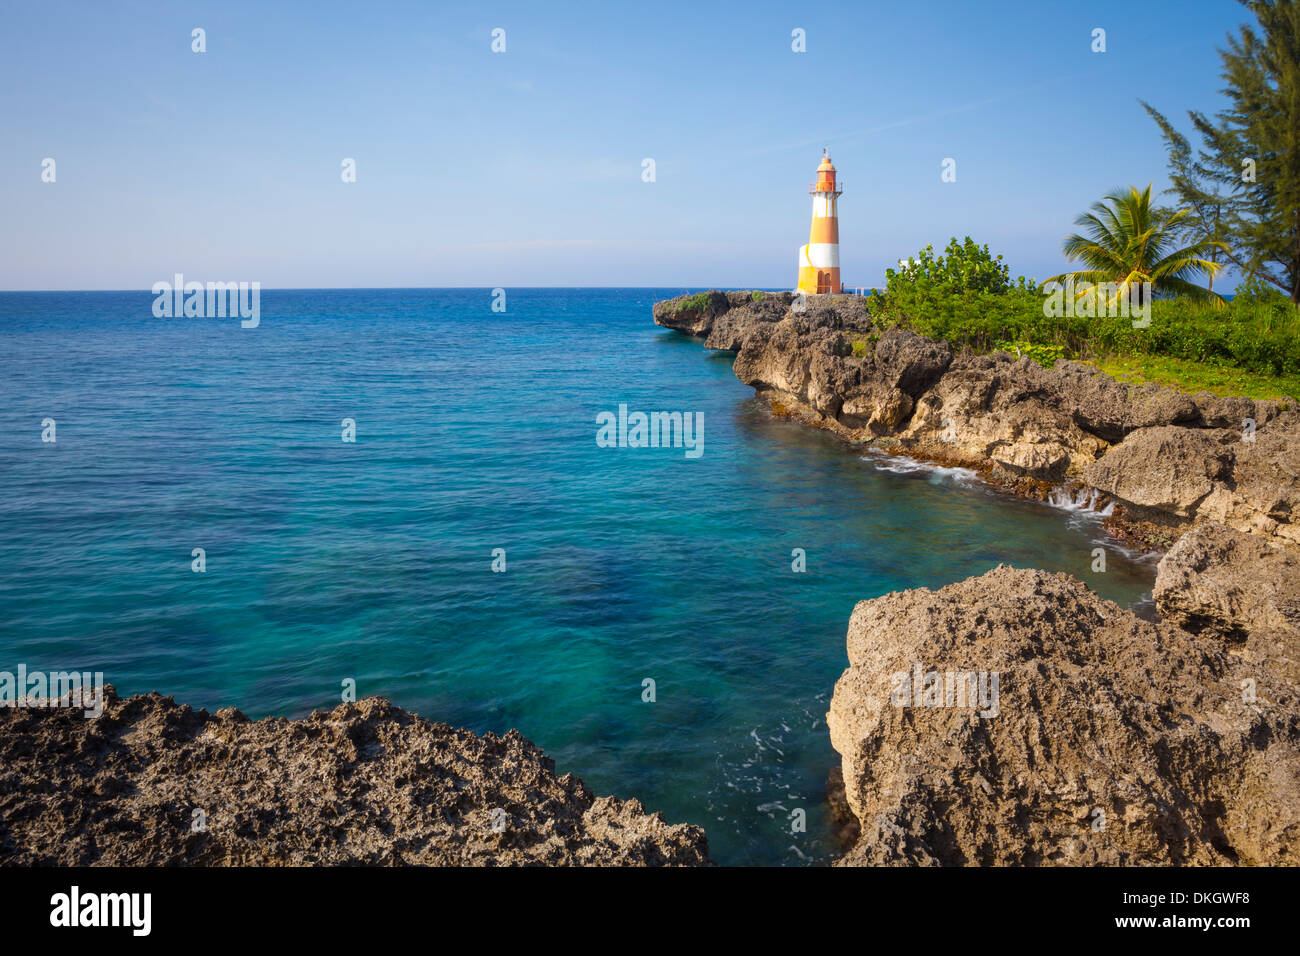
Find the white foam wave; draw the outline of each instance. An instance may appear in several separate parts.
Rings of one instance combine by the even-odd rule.
[[[1096,506],[1103,494],[1096,489],[1083,486],[1072,494],[1063,486],[1052,490],[1049,494],[1048,503],[1056,508],[1074,513],[1084,513],[1100,518],[1110,517],[1114,509],[1114,501],[1108,502],[1100,509]]]
[[[1051,506],[1066,513],[1069,526],[1073,529],[1086,532],[1093,530],[1100,532],[1100,520],[1111,516],[1115,507],[1115,501],[1108,501],[1105,505],[1097,507],[1104,493],[1084,485],[1072,492],[1064,486],[1059,486],[1050,493],[1046,502]],[[1092,538],[1093,544],[1118,552],[1132,563],[1156,565],[1161,557],[1159,553],[1135,550],[1126,546],[1111,536],[1096,532]]]
[[[880,470],[902,475],[926,475],[933,484],[948,481],[965,486],[978,482],[978,475],[974,470],[962,467],[938,465],[913,459],[903,456],[891,455],[872,449],[862,460],[867,461]]]

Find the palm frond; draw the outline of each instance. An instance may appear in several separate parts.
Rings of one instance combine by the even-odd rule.
[[[1113,189],[1074,221],[1083,231],[1066,237],[1062,247],[1066,257],[1087,267],[1082,270],[1064,273],[1047,281],[1112,282],[1125,291],[1132,285],[1150,283],[1154,291],[1199,290],[1191,295],[1203,296],[1213,295],[1190,281],[1202,275],[1212,279],[1224,266],[1209,256],[1231,253],[1225,243],[1215,240],[1204,239],[1182,246],[1177,240],[1186,236],[1194,214],[1190,209],[1152,208],[1153,183],[1142,189],[1132,186]]]

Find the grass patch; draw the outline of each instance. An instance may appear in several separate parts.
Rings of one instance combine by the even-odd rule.
[[[1180,389],[1187,392],[1207,391],[1224,396],[1242,396],[1254,399],[1272,399],[1287,398],[1300,401],[1300,375],[1273,375],[1172,357],[1148,355],[1110,356],[1088,362],[1119,381],[1136,384],[1150,383]]]
[[[687,312],[702,313],[708,307],[711,298],[709,292],[701,292],[688,297],[678,304],[674,310],[674,314],[679,314],[683,312]]]
[[[1000,348],[1029,357],[1049,368],[1058,357],[1088,362],[1126,381],[1155,383],[1187,390],[1259,398],[1300,397],[1300,310],[1279,296],[1236,298],[1221,307],[1178,299],[1155,301],[1147,328],[1134,328],[1131,316],[1047,314],[1044,296],[1026,281],[1004,291],[949,292],[905,283],[895,277],[893,290],[871,298],[871,314],[878,327],[902,327],[982,353]]]

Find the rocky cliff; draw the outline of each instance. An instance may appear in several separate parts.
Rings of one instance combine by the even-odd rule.
[[[1117,532],[1161,551],[1195,523],[1212,521],[1265,537],[1300,545],[1300,414],[1292,403],[1185,394],[1173,389],[1122,384],[1086,364],[1062,360],[1050,369],[1006,353],[978,355],[898,329],[881,329],[873,325],[863,297],[811,296],[796,304],[789,293],[714,293],[656,303],[653,318],[662,326],[705,337],[707,347],[736,351],[734,373],[779,409],[856,441],[883,445],[917,457],[974,468],[992,482],[1019,493],[1043,498],[1054,486],[1093,487],[1119,506],[1110,527]]]
[[[936,591],[917,589],[859,603],[848,630],[849,666],[837,683],[827,718],[833,744],[841,755],[846,798],[861,826],[861,836],[842,865],[1169,865],[1296,864],[1300,850],[1300,704],[1287,664],[1265,654],[1242,656],[1225,645],[1166,624],[1144,622],[1066,576],[1004,567]],[[998,675],[992,707],[978,678],[965,700],[948,690],[951,674]],[[900,680],[915,673],[936,675],[933,695],[907,685],[899,695]]]
[[[974,468],[990,481],[1019,494],[1041,497],[1054,486],[1087,487],[1117,505],[1110,531],[1164,551],[1153,589],[1161,622],[1145,622],[1066,576],[1004,567],[936,591],[921,588],[859,603],[847,631],[849,666],[836,684],[827,721],[843,766],[834,786],[858,824],[839,827],[854,840],[842,865],[1295,864],[1300,861],[1300,496],[1300,415],[1293,405],[1124,385],[1083,364],[1059,360],[1051,370],[1008,354],[977,355],[900,330],[876,328],[860,298],[811,296],[797,305],[789,294],[711,293],[656,304],[656,323],[706,338],[706,346],[735,351],[734,371],[776,409],[855,441],[882,445],[921,458]]]
[[[280,865],[327,864],[516,865],[700,865],[708,863],[706,834],[697,826],[669,824],[634,801],[595,796],[573,775],[556,776],[552,760],[516,732],[482,736],[418,718],[376,697],[298,719],[249,720],[231,707],[210,715],[153,694],[122,699],[108,688],[103,716],[87,720],[78,708],[0,708],[0,863],[51,865]]]

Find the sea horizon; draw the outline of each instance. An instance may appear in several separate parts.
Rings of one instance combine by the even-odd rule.
[[[1107,574],[1091,575],[1092,549],[1105,540],[1097,516],[1011,498],[983,485],[973,473],[869,455],[829,435],[777,417],[731,373],[731,357],[650,322],[653,290],[511,290],[505,313],[493,313],[489,295],[475,289],[273,292],[255,330],[225,318],[155,319],[142,292],[53,293],[0,312],[21,361],[0,387],[0,425],[15,438],[0,453],[11,492],[0,505],[0,597],[11,611],[0,627],[0,644],[16,663],[98,670],[124,694],[158,690],[195,707],[237,706],[251,717],[297,716],[338,703],[342,680],[355,679],[358,697],[381,695],[420,715],[480,732],[517,729],[598,791],[640,799],[648,808],[707,828],[713,858],[724,864],[827,864],[836,854],[824,801],[827,776],[837,761],[823,721],[833,682],[844,666],[844,627],[856,601],[905,588],[946,584],[1008,562],[1072,572],[1125,606],[1149,609],[1153,563],[1113,548]],[[599,448],[597,416],[620,408],[702,415],[704,453],[695,461],[676,448]],[[796,807],[807,810],[808,838],[792,842],[787,816]],[[41,445],[41,420],[57,420],[57,445]],[[656,700],[642,701],[644,679],[656,681]],[[204,548],[205,571],[193,571],[193,548]],[[505,572],[493,572],[494,549],[504,549]],[[803,549],[807,570],[793,570],[793,549]],[[355,441],[343,440],[345,418],[355,421]]]
[[[342,943],[380,926],[419,931],[449,907],[451,924],[499,926],[518,869],[602,869],[578,929],[620,919],[632,870],[661,869],[649,910],[675,912],[696,870],[728,883],[822,880],[871,899],[894,922],[971,924],[1008,912],[1019,935],[1264,925],[1300,848],[1300,65],[1300,0],[887,5],[533,4],[138,3],[50,0],[1,12],[0,337],[0,874],[17,929],[142,937]],[[1047,118],[1078,102],[1096,104],[1088,138]]]

